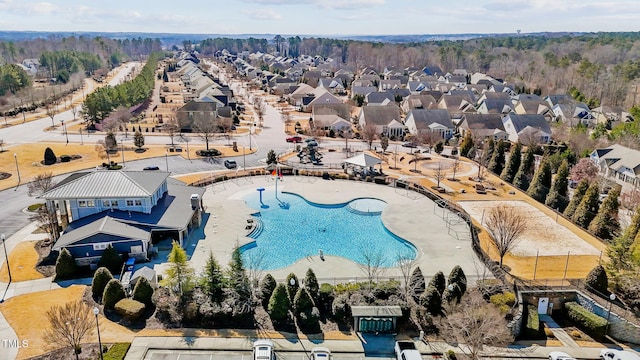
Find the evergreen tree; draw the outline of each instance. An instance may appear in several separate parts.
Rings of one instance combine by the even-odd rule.
[[[495,149],[489,162],[488,166],[488,170],[496,174],[501,174],[504,168],[505,164],[505,145],[502,139],[500,139],[495,146]]]
[[[148,306],[152,305],[152,297],[154,292],[153,288],[149,282],[146,277],[140,277],[136,283],[133,290],[132,295],[132,299],[140,302]]]
[[[238,300],[243,303],[250,302],[252,294],[249,279],[246,273],[240,252],[239,247],[236,246],[232,254],[232,258],[229,264],[229,268],[227,273],[228,283],[231,290],[238,295]]]
[[[304,281],[304,285],[315,304],[317,302],[319,294],[319,286],[318,281],[315,274],[311,268],[309,268],[306,273],[305,276]]]
[[[442,314],[442,296],[438,289],[430,285],[420,297],[420,305],[424,306],[428,312],[433,316],[437,316]]]
[[[589,182],[585,179],[578,184],[570,201],[563,214],[568,218],[572,219],[578,206],[582,200],[586,192],[589,187]]]
[[[77,268],[74,258],[66,248],[63,248],[60,252],[56,261],[56,269],[55,267],[56,275],[55,279],[64,279],[72,277],[75,273]]]
[[[618,213],[619,203],[618,198],[621,191],[617,188],[610,191],[600,207],[596,216],[590,224],[588,230],[594,235],[605,240],[611,240],[618,233],[620,225],[618,218]]]
[[[467,287],[467,281],[466,276],[460,266],[456,265],[452,270],[448,278],[448,285],[453,285],[454,284],[458,286],[460,292],[460,296],[464,295],[466,291]]]
[[[463,293],[458,283],[451,283],[444,292],[442,296],[442,300],[444,300],[450,303],[454,301],[452,300],[456,300],[456,303],[459,303],[463,295]]]
[[[592,221],[596,215],[598,211],[599,205],[598,201],[599,197],[599,185],[596,181],[590,185],[588,189],[577,208],[572,218],[573,222],[582,227],[586,229]]]
[[[126,294],[122,285],[119,280],[115,279],[111,279],[105,287],[102,297],[103,304],[105,308],[109,309],[113,309],[113,308],[117,302],[125,298]]]
[[[113,277],[111,272],[105,267],[101,267],[96,270],[92,282],[92,292],[93,298],[97,300],[103,295],[104,289],[106,285]]]
[[[522,151],[522,145],[518,141],[512,149],[507,163],[500,176],[503,180],[509,183],[512,183],[519,168],[521,163]]]
[[[108,268],[111,273],[119,273],[121,269],[123,264],[123,260],[120,254],[109,244],[105,250],[104,250],[100,259],[97,266]]]
[[[472,136],[470,131],[467,131],[460,145],[460,155],[465,157],[470,158],[469,155],[470,150],[474,147],[474,144]]]
[[[166,281],[172,291],[180,297],[186,292],[191,290],[193,286],[193,280],[194,272],[187,260],[187,255],[185,251],[175,239],[172,244],[172,249],[168,257],[169,266],[166,271],[167,275]]]
[[[55,154],[51,148],[47,147],[45,150],[44,155],[44,165],[51,165],[56,163],[57,162],[57,158]]]
[[[635,211],[634,215],[632,216],[630,225],[626,228],[623,234],[623,236],[625,236],[631,239],[635,239],[640,230],[640,206],[638,206]]]
[[[606,271],[602,265],[598,265],[590,271],[585,280],[586,284],[587,285],[602,294],[608,294],[608,279]]]
[[[545,204],[550,207],[556,209],[561,212],[564,211],[568,203],[567,199],[568,183],[568,179],[569,171],[568,162],[565,158],[562,162],[557,171],[556,176],[551,189],[545,201]]]
[[[425,279],[419,267],[416,267],[412,273],[409,280],[409,288],[411,293],[417,298],[425,289]]]
[[[286,285],[287,293],[291,302],[293,302],[296,293],[297,293],[299,286],[299,281],[297,277],[294,273],[290,273],[287,277],[285,285]]]
[[[297,316],[302,313],[308,312],[314,307],[314,303],[309,293],[306,288],[299,288],[294,297],[293,305],[294,309],[294,313]]]
[[[277,283],[273,277],[269,272],[263,279],[260,286],[261,297],[263,302],[263,306],[266,308],[271,297],[274,291],[277,286]]]
[[[446,288],[446,279],[442,271],[438,271],[429,282],[428,287],[434,287],[438,292],[441,296]]]
[[[270,298],[268,304],[267,311],[271,318],[275,322],[283,322],[288,319],[289,313],[289,309],[291,305],[287,292],[287,290],[284,284],[278,284]]]
[[[531,146],[529,146],[521,162],[519,169],[514,178],[513,185],[519,188],[525,192],[529,187],[531,176],[533,172],[535,163],[535,159],[534,148]]]
[[[208,295],[210,300],[215,303],[219,303],[223,300],[224,284],[224,275],[221,267],[214,257],[211,251],[205,264],[204,273],[199,282],[200,286],[204,293]]]
[[[551,182],[551,169],[548,161],[543,160],[541,165],[539,166],[527,191],[527,194],[537,201],[540,202],[544,202],[550,190]]]
[[[485,145],[482,162],[484,164],[488,164],[493,156],[493,154],[495,151],[495,142],[491,137],[487,142],[486,147]]]
[[[143,147],[145,143],[145,139],[142,133],[138,131],[136,131],[134,135],[134,144],[137,148],[141,148]]]

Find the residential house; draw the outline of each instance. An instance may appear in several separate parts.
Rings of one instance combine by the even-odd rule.
[[[321,78],[318,83],[318,87],[325,88],[329,93],[336,94],[340,95],[345,93],[345,86],[340,78]]]
[[[430,95],[410,95],[404,99],[401,105],[401,109],[405,114],[414,109],[425,109],[436,108],[437,106],[436,100]]]
[[[298,107],[302,106],[302,98],[314,92],[315,88],[309,85],[304,83],[300,83],[294,91],[290,93],[288,97],[289,103],[293,105]]]
[[[349,106],[346,104],[340,103],[342,104],[318,104],[313,107],[312,117],[314,127],[319,129],[330,130],[340,133],[345,131],[350,132],[352,125],[349,119],[350,119]]]
[[[634,120],[632,115],[623,108],[618,106],[601,106],[591,110],[597,124],[608,124],[614,126],[619,123],[625,122],[629,122]]]
[[[378,90],[382,92],[388,90],[401,88],[402,85],[400,80],[380,80]]]
[[[549,107],[547,102],[540,99],[534,100],[520,100],[514,103],[514,111],[518,114],[524,115],[525,114],[539,114],[544,116],[547,121],[551,121],[554,120],[555,116]]]
[[[320,87],[315,89],[311,95],[313,95],[311,100],[305,105],[303,100],[302,111],[307,112],[312,112],[314,105],[319,104],[340,104],[343,102],[338,98],[330,93],[325,89]]]
[[[547,102],[552,109],[555,105],[556,105],[564,103],[573,103],[577,101],[571,96],[567,94],[551,94],[544,97],[543,100]]]
[[[402,123],[399,107],[394,103],[393,104],[381,106],[363,106],[358,119],[360,126],[363,128],[367,126],[376,126],[376,133],[383,134],[392,139],[401,138],[404,134],[404,126]]]
[[[623,186],[623,191],[637,188],[640,184],[640,151],[617,144],[614,144],[608,147],[597,149],[590,154],[590,158],[598,168],[601,175]]]
[[[351,91],[351,96],[352,100],[355,96],[362,96],[366,98],[367,95],[373,92],[377,92],[377,88],[373,86],[352,86]]]
[[[570,128],[580,124],[591,127],[595,124],[595,118],[586,104],[574,101],[572,102],[560,102],[553,106],[552,110],[555,116],[556,121],[561,121],[569,124]]]
[[[513,111],[513,105],[510,99],[498,100],[485,99],[479,103],[476,109],[477,113],[484,114],[501,114],[505,115]]]
[[[422,69],[422,70],[426,75],[433,76],[441,76],[445,74],[445,73],[440,67],[436,66],[427,66]]]
[[[542,114],[528,114],[524,115],[520,114],[510,113],[505,116],[502,120],[505,130],[508,134],[510,142],[520,142],[525,145],[536,144],[543,144],[548,143],[551,139],[551,128]]]
[[[365,100],[366,104],[371,106],[388,105],[396,102],[392,93],[385,91],[383,92],[371,92],[365,96]]]
[[[425,134],[434,134],[443,139],[448,140],[453,136],[454,127],[449,112],[443,109],[414,109],[409,112],[405,118],[404,124],[412,135]]]
[[[504,127],[501,114],[475,114],[467,113],[463,115],[462,120],[458,126],[458,130],[461,137],[465,137],[469,131],[474,138],[484,139],[489,138],[496,140],[501,140],[508,141],[508,135],[505,130]]]
[[[215,124],[219,121],[218,116],[218,102],[200,101],[190,101],[176,111],[176,118],[180,127],[182,132],[192,132],[195,124],[211,123]]]
[[[144,261],[150,257],[152,244],[163,239],[173,239],[181,243],[192,230],[201,226],[204,188],[188,186],[177,180],[169,178],[169,172],[96,170],[92,172],[81,172],[70,175],[40,197],[45,200],[48,209],[57,209],[56,219],[63,227],[63,232],[53,245],[53,250],[67,249],[79,265],[96,264],[107,247],[111,246],[124,256]]]

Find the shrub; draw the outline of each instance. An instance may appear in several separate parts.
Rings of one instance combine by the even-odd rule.
[[[220,156],[221,154],[221,152],[219,150],[215,149],[211,149],[207,150],[200,150],[196,151],[196,153],[198,156],[209,157],[216,156]]]
[[[271,274],[267,274],[263,279],[260,286],[260,294],[262,299],[263,305],[266,308],[273,293],[277,285],[276,281]]]
[[[99,266],[108,268],[112,273],[119,273],[121,269],[123,261],[121,256],[110,244],[103,252],[98,264]]]
[[[545,336],[548,338],[555,338],[555,336],[553,332],[550,328],[545,327],[544,330]]]
[[[459,303],[463,295],[463,294],[458,283],[451,283],[444,292],[441,298],[449,303],[456,299],[456,303]],[[451,289],[448,288],[450,287]]]
[[[578,325],[582,329],[597,340],[601,340],[604,336],[607,325],[607,320],[591,312],[577,303],[573,302],[566,302],[564,305],[568,317]]]
[[[457,358],[456,353],[452,350],[451,349],[447,351],[446,356],[447,354],[447,359],[452,360],[457,360]]]
[[[123,360],[125,357],[132,343],[114,343],[104,355],[104,360]]]
[[[599,292],[603,294],[608,294],[608,278],[605,270],[602,265],[598,265],[592,269],[587,276],[585,281],[588,286]]]
[[[116,303],[114,308],[116,312],[124,318],[129,321],[133,321],[139,319],[143,314],[145,310],[145,305],[141,302],[131,299],[124,298],[120,300]]]
[[[537,339],[541,337],[540,324],[537,308],[532,305],[527,305],[527,320],[525,324],[524,335],[529,339]]]
[[[448,281],[449,284],[457,284],[460,290],[460,296],[464,295],[466,291],[467,287],[467,281],[466,276],[463,271],[459,265],[456,265],[452,270],[449,276]]]
[[[287,294],[287,290],[284,284],[278,284],[273,293],[269,301],[267,311],[274,322],[281,322],[287,320],[289,315],[290,302]]]
[[[316,304],[324,309],[329,309],[334,298],[334,287],[330,284],[324,283],[320,285],[318,302]]]
[[[306,273],[305,275],[304,282],[305,287],[309,293],[309,294],[314,302],[314,303],[318,301],[319,291],[319,286],[317,278],[315,274],[311,268],[309,268]]]
[[[436,288],[441,296],[446,288],[446,280],[444,275],[442,271],[438,271],[429,282],[428,287],[432,286]]]
[[[515,303],[515,294],[511,292],[504,292],[506,293],[499,294],[495,294],[491,296],[490,297],[490,302],[494,305],[498,307],[504,306],[505,305],[512,308]]]
[[[44,165],[51,165],[56,163],[57,161],[56,155],[55,154],[51,148],[47,147],[45,150],[44,155],[44,162],[43,160]]]
[[[45,205],[44,203],[37,203],[28,206],[27,210],[31,212],[35,212],[41,208],[42,206],[46,206]]]
[[[60,157],[60,161],[63,162],[70,162],[72,158],[70,157],[72,156],[66,155],[61,155]]]
[[[297,316],[301,313],[310,311],[314,306],[313,300],[312,300],[310,295],[306,288],[299,288],[294,298],[293,306],[294,312]]]
[[[290,302],[292,303],[294,302],[294,298],[298,290],[299,286],[299,281],[297,277],[294,273],[290,273],[287,277],[286,279],[286,283],[285,283]],[[292,283],[292,279],[293,281],[293,286]]]
[[[106,267],[101,267],[96,270],[92,282],[92,294],[93,298],[97,300],[100,299],[108,282],[113,279],[112,273]]]
[[[56,261],[56,279],[64,279],[72,277],[75,274],[77,267],[74,259],[70,253],[66,248],[63,248],[60,253]]]
[[[576,330],[572,330],[570,333],[570,337],[571,336],[574,338],[581,338],[581,334],[582,335],[580,331]]]
[[[152,301],[151,300],[154,292],[153,288],[149,282],[145,277],[141,277],[136,283],[133,290],[132,295],[132,299],[140,302],[146,305],[151,305]]]
[[[429,313],[433,316],[437,316],[442,314],[442,299],[441,295],[438,290],[433,286],[429,286],[426,290],[420,297],[420,305],[424,306]]]
[[[116,303],[126,297],[124,289],[122,285],[119,280],[113,279],[107,283],[103,293],[102,300],[104,307],[108,309],[113,309]]]
[[[343,320],[351,318],[351,310],[350,306],[348,302],[348,296],[345,294],[342,295],[335,298],[332,304],[332,313],[335,319],[339,320]]]
[[[409,282],[409,287],[411,292],[416,299],[424,292],[425,288],[425,279],[419,267],[416,267],[412,273]]]

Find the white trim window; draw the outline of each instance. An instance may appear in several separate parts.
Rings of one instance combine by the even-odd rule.
[[[108,248],[111,244],[111,242],[104,242],[102,243],[94,243],[93,246],[93,250],[95,251],[104,250]]]
[[[126,205],[127,207],[131,207],[134,206],[134,201],[132,200],[126,200]]]
[[[135,206],[142,206],[142,200],[135,200]]]
[[[87,207],[95,207],[95,201],[93,200],[87,200],[86,203]]]
[[[78,207],[87,207],[87,202],[84,200],[79,200],[78,203]]]

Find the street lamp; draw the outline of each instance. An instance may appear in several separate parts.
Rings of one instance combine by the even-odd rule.
[[[169,172],[168,161],[168,150],[165,150],[165,158],[166,168],[166,172]]]
[[[124,143],[125,139],[123,139],[125,138],[121,139],[121,147],[122,157],[122,161],[123,165],[121,166],[125,167],[126,165],[124,153]]]
[[[611,312],[612,303],[616,300],[616,295],[612,293],[609,296],[609,301],[610,299],[608,312],[607,319],[607,324],[606,324],[604,336],[606,336],[608,332],[610,318]]]
[[[103,354],[101,341],[99,325],[98,319],[99,309],[98,307],[94,307],[93,310],[93,314],[95,315],[96,321],[97,332],[99,344],[100,359],[103,360]]]
[[[65,135],[66,139],[66,143],[68,144],[69,142],[68,135],[64,121],[65,120],[60,120],[61,124],[63,128],[63,131]]]
[[[82,124],[79,129],[79,131],[81,139],[81,145],[83,145],[83,141],[82,130]]]
[[[253,124],[253,119],[249,125],[249,146],[251,152],[252,149],[251,136]]]
[[[14,158],[16,166],[18,179],[18,184],[20,184],[21,180],[19,168],[17,158],[17,153],[14,153]]]
[[[10,270],[9,261],[6,246],[6,239],[5,234],[1,234],[0,236],[0,240],[2,241],[4,249],[6,262],[7,266],[8,273],[9,279],[9,283],[13,282],[12,281],[12,278]]]

